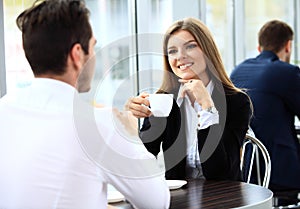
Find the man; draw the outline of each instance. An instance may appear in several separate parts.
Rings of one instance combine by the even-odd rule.
[[[115,128],[122,127],[113,112],[107,109],[95,109],[80,101],[78,93],[89,90],[94,71],[94,46],[96,42],[89,21],[89,12],[82,0],[46,0],[37,2],[18,16],[17,23],[22,32],[24,51],[33,71],[35,78],[30,86],[17,91],[16,95],[7,95],[0,100],[0,208],[13,209],[19,208],[44,209],[52,208],[69,209],[102,209],[107,207],[107,183],[113,184],[135,208],[169,208],[170,194],[162,172],[154,172],[152,168],[157,167],[155,158],[147,152],[144,146],[125,140],[126,132]]]
[[[273,20],[266,23],[260,30],[258,36],[259,45],[258,49],[260,53],[256,58],[247,59],[236,67],[231,74],[231,78],[233,82],[237,87],[246,89],[253,103],[254,111],[251,123],[251,126],[257,138],[261,140],[266,147],[271,157],[271,171],[270,188],[275,190],[280,189],[300,189],[300,146],[296,134],[294,122],[296,116],[300,117],[300,71],[299,67],[289,64],[292,49],[293,31],[286,23],[277,20]]]

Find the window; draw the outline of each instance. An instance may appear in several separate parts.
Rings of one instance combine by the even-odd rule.
[[[33,75],[29,65],[25,57],[24,52],[22,46],[22,42],[21,33],[16,24],[16,19],[20,12],[31,5],[35,0],[22,0],[16,1],[4,0],[4,38],[5,52],[6,84],[6,88],[7,92],[13,91],[17,87],[22,87],[28,85],[33,77]]]
[[[222,56],[226,70],[229,75],[234,66],[246,58],[257,56],[257,33],[261,26],[270,19],[280,19],[287,22],[295,31],[294,50],[292,54],[292,62],[298,63],[299,49],[297,45],[299,29],[299,2],[292,0],[193,0],[186,1],[176,0],[84,0],[91,12],[91,22],[97,41],[96,51],[97,60],[96,73],[91,92],[82,94],[83,98],[90,102],[117,106],[121,108],[128,98],[143,91],[154,92],[160,87],[162,76],[162,38],[166,30],[173,21],[187,17],[195,17],[204,21],[212,33]],[[33,77],[30,67],[24,55],[21,42],[21,34],[15,23],[16,18],[19,13],[32,4],[35,0],[4,0],[0,13],[4,18],[0,20],[1,27],[4,28],[4,32],[0,33],[0,55],[4,54],[5,48],[5,60],[1,61],[0,93],[11,92],[17,87],[22,87],[28,85]]]
[[[223,60],[226,71],[229,72],[232,70],[233,62],[233,49],[232,45],[233,43],[232,38],[233,36],[231,26],[232,28],[232,22],[231,16],[228,15],[230,11],[232,11],[231,5],[231,1],[223,0],[206,0],[206,24],[212,33]]]
[[[133,72],[136,67],[134,66],[135,58],[133,55],[135,51],[134,44],[135,40],[132,35],[134,31],[134,25],[131,14],[133,14],[134,6],[130,1],[111,0],[105,1],[86,0],[87,7],[90,9],[91,15],[91,22],[95,36],[97,40],[96,53],[96,72],[91,91],[82,95],[84,99],[97,105],[113,105],[121,108],[124,104],[127,98],[134,95],[135,87],[134,82],[128,82],[128,78],[132,77]]]
[[[265,1],[257,0],[245,0],[245,49],[246,55],[245,53],[246,58],[257,56],[258,54],[257,45],[258,47],[258,33],[259,29],[263,26],[263,24],[272,19],[276,19],[287,22],[294,29],[293,14],[293,0],[263,0]]]

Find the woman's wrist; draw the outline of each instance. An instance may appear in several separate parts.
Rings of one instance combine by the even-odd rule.
[[[197,101],[196,102],[200,104],[202,109],[204,110],[210,108],[214,106],[214,104],[212,100],[206,100],[208,101],[203,101],[202,104]]]

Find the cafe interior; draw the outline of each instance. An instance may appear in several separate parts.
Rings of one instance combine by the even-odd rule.
[[[258,55],[258,31],[266,21],[277,19],[287,23],[294,29],[294,35],[290,64],[299,65],[300,55],[299,41],[300,37],[300,0],[155,0],[85,0],[86,4],[90,11],[90,19],[94,34],[97,41],[95,48],[96,54],[96,69],[91,91],[81,94],[82,99],[97,107],[106,106],[111,106],[122,109],[127,99],[144,91],[153,93],[157,91],[162,81],[163,69],[162,43],[164,34],[167,28],[176,20],[188,17],[194,17],[199,19],[207,25],[214,38],[223,60],[228,77],[234,68],[244,60]],[[170,181],[171,201],[170,208],[208,208],[254,208],[258,209],[275,208],[300,208],[300,194],[292,200],[285,201],[287,190],[277,194],[268,187],[272,171],[270,155],[262,142],[257,138],[253,132],[248,132],[241,150],[241,171],[247,167],[245,182],[215,181]],[[21,33],[17,27],[15,21],[18,14],[26,8],[33,4],[34,0],[1,0],[0,8],[0,97],[14,92],[16,88],[23,88],[30,85],[34,76],[24,55]],[[109,206],[116,208],[133,208],[120,192],[112,186],[108,186],[108,198]],[[300,123],[299,118],[295,116],[295,125],[300,143]],[[259,177],[255,183],[249,180],[254,176]],[[263,163],[263,169],[258,169],[257,164]],[[161,166],[163,166],[163,159],[158,159]],[[248,161],[246,165],[244,159]]]

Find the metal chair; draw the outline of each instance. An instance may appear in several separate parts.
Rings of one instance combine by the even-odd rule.
[[[244,143],[243,143],[241,151],[241,162],[240,167],[243,174],[245,178],[245,182],[250,183],[253,171],[254,163],[256,164],[255,169],[256,167],[256,182],[257,184],[267,188],[269,187],[270,178],[271,170],[271,162],[269,154],[266,148],[255,136],[253,132],[250,127],[245,137]],[[280,192],[272,190],[274,195],[273,196],[273,209],[281,209],[300,208],[300,193],[298,193],[298,197],[290,198],[287,194],[294,191],[280,191]],[[262,163],[259,158],[262,156],[264,160],[264,173],[262,176],[260,163]],[[261,181],[261,177],[263,177],[263,181]]]
[[[246,183],[250,183],[251,177],[253,170],[254,160],[255,158],[256,168],[256,172],[257,184],[262,186],[268,188],[270,180],[271,168],[271,162],[269,154],[267,150],[263,144],[257,139],[251,129],[250,128],[245,137],[244,143],[243,143],[241,151],[241,157],[240,168],[242,172],[246,178],[245,181]],[[261,175],[260,166],[260,153],[264,160],[264,175]],[[261,176],[263,176],[263,181],[261,181]]]

